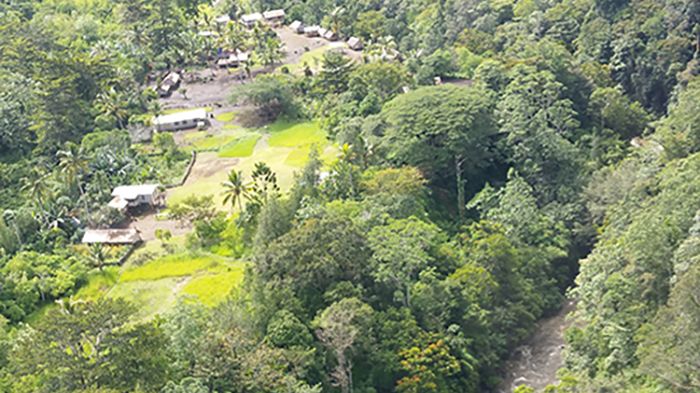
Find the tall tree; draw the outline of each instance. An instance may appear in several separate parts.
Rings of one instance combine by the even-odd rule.
[[[493,157],[493,142],[491,138],[496,132],[496,126],[493,114],[494,102],[491,92],[479,87],[461,87],[449,85],[431,87],[424,87],[399,96],[387,104],[380,114],[384,125],[373,131],[373,135],[369,135],[369,142],[376,144],[375,148],[387,161],[397,164],[407,164],[419,167],[433,180],[440,180],[453,176],[457,197],[457,210],[463,219],[465,212],[465,177],[476,174],[479,169],[489,165]]]

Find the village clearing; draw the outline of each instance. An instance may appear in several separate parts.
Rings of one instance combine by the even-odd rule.
[[[244,128],[237,123],[237,114],[241,109],[230,103],[227,98],[232,89],[241,81],[226,70],[200,70],[198,76],[186,83],[187,98],[178,93],[161,100],[164,113],[172,114],[180,111],[202,108],[213,111],[212,126],[205,130],[186,130],[173,133],[176,142],[183,151],[195,151],[198,156],[184,185],[166,190],[167,205],[176,204],[191,195],[201,196],[213,195],[216,208],[230,212],[232,207],[223,205],[222,184],[231,170],[241,171],[248,180],[256,162],[265,162],[276,174],[280,188],[284,193],[292,186],[295,172],[299,171],[306,162],[311,149],[318,149],[324,164],[330,164],[335,160],[339,151],[338,146],[331,144],[317,122],[311,121],[294,122],[280,121],[258,128]],[[165,219],[165,213],[136,217],[131,226],[139,230],[145,242],[128,260],[123,266],[111,266],[91,274],[87,285],[76,294],[74,298],[87,299],[102,296],[125,299],[137,305],[140,318],[146,319],[169,312],[179,300],[196,299],[208,306],[217,306],[242,282],[247,263],[228,257],[226,250],[192,253],[185,246],[186,236],[192,228]],[[294,34],[283,28],[279,34],[287,47],[286,66],[293,72],[303,72],[304,67],[317,68],[324,53],[329,50],[343,47],[344,43],[331,43]],[[170,231],[174,237],[165,244],[156,239],[155,233],[158,229]]]

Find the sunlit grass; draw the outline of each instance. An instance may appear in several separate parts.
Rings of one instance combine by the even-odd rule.
[[[195,296],[203,303],[210,306],[214,306],[224,300],[228,294],[242,282],[244,276],[245,264],[239,262],[229,266],[224,270],[218,272],[195,277],[187,283],[182,290],[182,294],[191,295]]]
[[[130,268],[124,271],[119,279],[120,283],[135,281],[147,281],[158,280],[163,278],[187,276],[203,270],[210,269],[216,266],[219,262],[217,258],[209,255],[193,255],[189,253],[168,255],[149,262],[141,266]]]
[[[226,112],[215,115],[215,119],[220,122],[225,123],[232,122],[235,117],[235,112],[231,111],[230,112]]]
[[[176,302],[178,284],[187,278],[180,277],[172,277],[153,281],[136,281],[119,283],[110,290],[107,296],[111,298],[123,298],[136,306],[137,313],[137,317],[141,319],[147,319],[159,314],[163,314],[172,308]]]
[[[87,284],[80,289],[76,294],[75,297],[81,299],[88,299],[93,300],[100,297],[106,293],[117,283],[119,276],[119,267],[115,266],[111,266],[103,269],[103,271],[95,270],[91,272],[88,276]]]
[[[295,147],[317,143],[318,144],[325,144],[326,140],[326,135],[316,122],[291,123],[284,121],[279,121],[269,126],[268,129],[271,134],[268,141],[269,145],[275,147]]]
[[[231,158],[232,157],[248,157],[252,155],[257,142],[261,136],[258,134],[250,134],[241,137],[222,147],[219,151],[219,157]]]
[[[233,135],[218,135],[214,136],[206,136],[203,138],[192,141],[192,145],[196,151],[216,151],[223,147],[237,140],[237,136]]]

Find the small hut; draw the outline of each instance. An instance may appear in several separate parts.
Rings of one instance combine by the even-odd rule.
[[[263,12],[263,17],[266,22],[274,26],[281,25],[284,21],[285,15],[285,11],[282,9],[272,10]]]
[[[241,17],[241,21],[246,27],[251,28],[257,23],[262,22],[264,19],[262,14],[260,13],[253,13],[249,14],[246,14],[242,16]]]
[[[108,204],[108,206],[122,211],[126,210],[128,208],[137,208],[145,206],[151,207],[160,204],[162,201],[162,195],[159,190],[159,185],[155,184],[144,184],[140,185],[135,185],[119,186],[114,189],[111,194],[113,198]]]
[[[316,25],[312,26],[308,26],[304,28],[304,34],[308,37],[318,37],[320,33],[320,31],[319,33],[320,27]]]
[[[325,39],[329,41],[336,41],[338,38],[337,34],[333,31],[329,29],[325,31],[325,33],[321,36]]]
[[[304,32],[304,25],[301,21],[297,20],[295,20],[289,25],[290,29],[296,33],[301,34],[305,33]]]
[[[363,49],[363,44],[361,40],[357,37],[350,37],[347,42],[349,48],[356,51],[359,51]]]

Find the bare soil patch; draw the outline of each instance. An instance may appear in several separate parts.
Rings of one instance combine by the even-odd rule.
[[[158,220],[156,217],[156,213],[153,212],[146,215],[137,217],[133,219],[129,226],[131,228],[137,229],[140,233],[142,240],[148,242],[156,239],[155,232],[158,229],[170,231],[173,236],[178,236],[186,234],[191,231],[191,226],[187,225],[183,226],[179,221],[169,220]]]
[[[223,171],[227,171],[235,167],[239,160],[238,158],[224,158],[220,157],[215,153],[200,153],[192,169],[192,171],[185,184],[193,183],[200,179],[210,177],[216,173]]]

